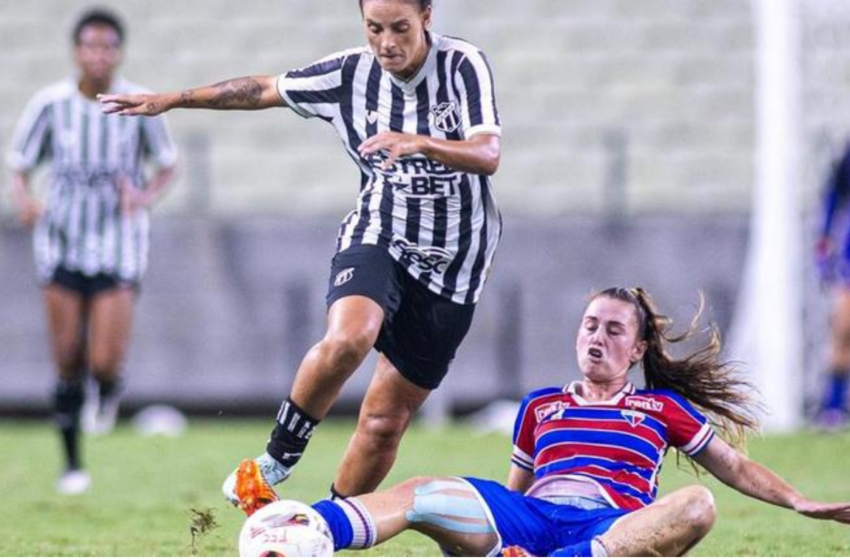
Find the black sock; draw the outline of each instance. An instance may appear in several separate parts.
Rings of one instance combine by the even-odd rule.
[[[338,492],[334,484],[331,484],[330,491],[330,495],[329,499],[333,501],[347,499],[349,496],[344,495]]]
[[[284,466],[291,469],[300,459],[315,428],[320,421],[311,417],[287,397],[282,404],[277,417],[277,423],[271,434],[266,450],[268,454]]]
[[[62,437],[65,454],[67,470],[75,470],[80,468],[79,445],[79,435],[80,413],[84,400],[84,391],[82,383],[78,380],[71,381],[59,380],[57,384],[54,399],[54,418]]]
[[[122,382],[119,378],[104,380],[98,378],[98,386],[100,399],[102,400],[112,395],[122,387]]]

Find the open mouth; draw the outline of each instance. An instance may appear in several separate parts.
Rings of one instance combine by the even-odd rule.
[[[603,355],[601,349],[597,348],[590,348],[588,351],[588,355],[593,358],[598,360],[602,359]]]

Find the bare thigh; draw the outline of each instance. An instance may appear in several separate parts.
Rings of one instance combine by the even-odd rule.
[[[44,288],[43,297],[47,314],[48,330],[52,355],[60,376],[64,379],[69,380],[80,375],[85,364],[84,330],[86,314],[86,306],[84,298],[77,293],[58,286],[51,285]]]
[[[88,351],[89,364],[94,372],[112,378],[122,367],[126,354],[131,332],[136,294],[131,288],[120,288],[103,292],[95,296],[91,301],[89,314]]]

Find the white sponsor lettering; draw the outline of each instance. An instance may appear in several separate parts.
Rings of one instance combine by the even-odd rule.
[[[335,287],[339,287],[347,283],[353,278],[355,269],[353,268],[347,268],[338,273],[335,278],[334,285]]]
[[[625,406],[635,409],[640,409],[655,412],[661,412],[664,407],[663,403],[649,397],[627,397],[625,400]]]

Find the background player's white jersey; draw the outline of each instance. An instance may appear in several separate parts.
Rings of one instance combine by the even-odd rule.
[[[341,223],[337,251],[361,244],[384,245],[398,262],[432,291],[458,303],[476,303],[482,289],[501,234],[501,220],[488,176],[459,172],[418,154],[399,159],[389,170],[382,170],[383,153],[362,159],[356,148],[366,139],[386,130],[453,140],[465,140],[482,133],[500,135],[501,130],[490,69],[483,53],[466,41],[430,34],[431,46],[423,67],[406,83],[383,70],[369,47],[339,52],[303,69],[289,72],[278,78],[278,89],[288,106],[304,117],[317,117],[332,123],[363,174],[357,208]]]
[[[9,162],[13,169],[28,172],[45,160],[51,160],[49,191],[44,213],[35,230],[35,252],[39,275],[47,283],[58,266],[89,275],[102,273],[116,276],[126,281],[138,281],[146,269],[149,240],[149,217],[146,209],[139,209],[130,216],[121,213],[119,183],[124,178],[129,178],[137,188],[143,186],[143,159],[150,158],[161,167],[172,166],[178,157],[164,118],[129,118],[103,114],[99,103],[84,97],[72,78],[43,89],[32,98],[20,119],[12,141]],[[142,88],[120,79],[114,81],[109,93],[141,92]]]

